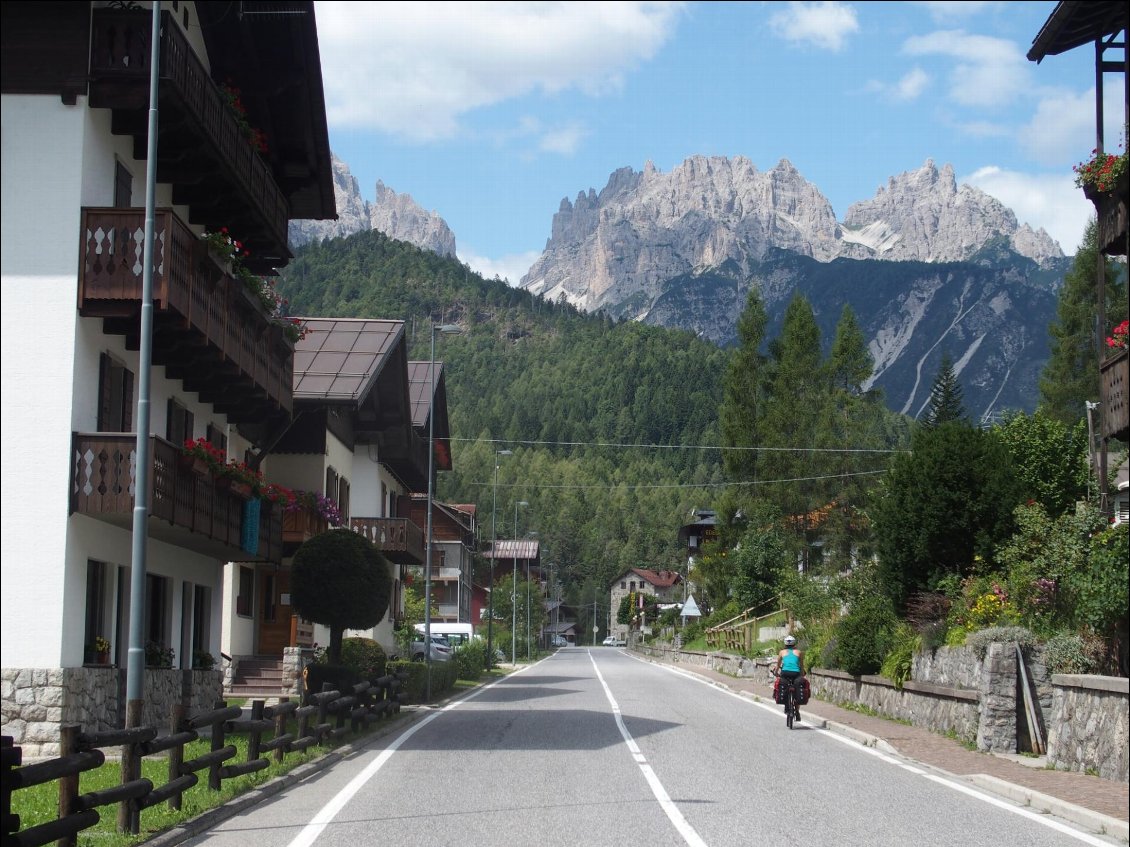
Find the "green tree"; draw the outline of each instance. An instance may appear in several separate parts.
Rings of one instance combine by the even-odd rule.
[[[321,533],[309,539],[298,548],[293,560],[291,578],[291,598],[293,611],[307,619],[327,626],[330,630],[330,643],[326,652],[330,662],[335,665],[340,661],[342,637],[345,629],[364,629],[376,625],[387,611],[392,589],[392,579],[388,564],[374,544],[357,533],[338,529]]]
[[[954,371],[952,361],[948,353],[944,353],[931,390],[928,406],[922,421],[924,426],[935,427],[948,422],[966,420],[966,413],[963,404],[962,390]]]
[[[994,430],[1009,452],[1013,467],[1022,485],[1025,497],[1040,502],[1046,511],[1054,516],[1073,508],[1075,503],[1085,496],[1089,477],[1086,424],[1081,420],[1070,426],[1049,415],[1041,408],[1030,415],[1020,412],[1007,413]]]
[[[1041,406],[1050,417],[1070,427],[1085,417],[1085,403],[1099,398],[1099,356],[1096,322],[1098,250],[1096,219],[1091,218],[1071,269],[1066,275],[1059,297],[1056,320],[1049,328],[1050,355],[1039,380]],[[1109,325],[1113,326],[1127,316],[1126,270],[1107,259],[1105,273],[1106,311]]]
[[[732,554],[733,564],[736,574],[734,582],[734,596],[742,609],[758,608],[763,613],[770,611],[765,605],[778,594],[780,572],[790,559],[778,523],[764,524],[759,520],[744,535],[741,542]]]
[[[990,566],[997,546],[1012,536],[1014,510],[1022,495],[1006,449],[994,433],[951,421],[933,428],[919,427],[912,439],[912,452],[896,456],[871,513],[883,584],[900,611],[912,593],[935,588],[939,580],[948,575],[968,576],[978,558]]]
[[[761,349],[765,339],[767,315],[755,286],[750,287],[746,307],[737,324],[738,346],[730,358],[723,383],[723,401],[719,413],[720,429],[723,447],[736,449],[723,450],[723,465],[728,477],[741,482],[757,478],[757,452],[751,448],[758,446],[757,424],[765,399],[766,361]]]

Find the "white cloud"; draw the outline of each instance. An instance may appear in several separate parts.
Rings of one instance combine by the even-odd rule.
[[[900,79],[894,89],[894,95],[898,100],[911,101],[915,99],[923,92],[930,82],[930,76],[919,67],[915,67]]]
[[[980,168],[969,176],[960,178],[959,182],[971,185],[994,197],[1014,211],[1019,222],[1028,224],[1034,229],[1042,228],[1059,243],[1065,254],[1074,256],[1082,239],[1087,223],[1094,214],[1093,206],[1074,184],[1073,173],[1031,174],[1005,170],[995,166]]]
[[[971,0],[936,0],[932,2],[917,2],[910,4],[925,8],[934,20],[940,22],[946,22],[974,16],[991,7],[1000,4],[992,2],[983,2]]]
[[[507,281],[513,287],[517,287],[521,279],[541,255],[541,251],[528,251],[523,253],[507,255],[494,259],[478,255],[474,252],[459,249],[459,259],[477,273],[487,279],[492,279],[496,276]]]
[[[771,15],[769,22],[770,28],[780,37],[789,41],[811,43],[818,47],[835,51],[842,49],[848,36],[860,30],[855,8],[848,4],[827,1],[815,3],[789,3],[786,9]]]
[[[933,32],[927,35],[908,38],[903,45],[903,52],[912,56],[940,56],[956,60],[950,72],[950,99],[964,106],[988,107],[1007,104],[1026,93],[1029,87],[1030,68],[1025,56],[1013,42],[987,36],[971,35],[959,30]]]
[[[539,149],[543,151],[565,155],[570,155],[575,152],[584,138],[588,136],[588,131],[580,123],[573,123],[544,133],[539,142]]]
[[[1062,166],[1065,162],[1073,164],[1088,158],[1095,145],[1095,88],[1082,92],[1055,91],[1046,94],[1039,102],[1031,120],[1018,133],[1020,146],[1030,158],[1042,164]],[[1124,111],[1121,89],[1115,85],[1104,89],[1104,149],[1114,152],[1123,140],[1122,117]]]
[[[460,118],[467,113],[539,90],[549,92],[576,89],[594,95],[619,88],[624,74],[653,56],[671,36],[682,10],[683,3],[645,2],[574,3],[352,2],[318,1],[316,11],[328,118],[331,128],[363,127],[418,141],[451,137],[459,131]]]

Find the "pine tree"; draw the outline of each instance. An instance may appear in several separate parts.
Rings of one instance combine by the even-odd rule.
[[[723,382],[723,400],[719,413],[722,447],[749,448],[758,444],[756,428],[765,398],[766,362],[761,350],[765,335],[767,315],[756,287],[751,285],[746,306],[737,324],[738,346],[731,356]],[[723,451],[723,465],[728,478],[737,481],[748,481],[757,478],[757,453],[747,448]]]
[[[932,428],[948,422],[967,420],[963,404],[962,391],[953,369],[952,361],[948,353],[945,353],[932,387],[928,407],[922,422],[926,426]]]
[[[1096,330],[1097,266],[1098,256],[1096,219],[1091,219],[1071,269],[1065,277],[1059,300],[1056,322],[1049,326],[1050,342],[1050,356],[1039,379],[1041,407],[1049,416],[1069,426],[1085,418],[1085,403],[1099,398],[1099,380]],[[1113,325],[1125,318],[1127,310],[1125,272],[1108,260],[1105,275],[1108,324]]]

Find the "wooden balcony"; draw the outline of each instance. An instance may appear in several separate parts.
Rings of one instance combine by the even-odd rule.
[[[248,291],[244,283],[221,268],[206,246],[172,210],[162,209],[155,214],[153,293],[153,365],[166,367],[169,377],[182,380],[187,390],[200,393],[200,399],[237,424],[264,424],[276,418],[289,418],[293,405],[293,344],[272,321],[260,299]],[[144,221],[143,209],[84,208],[82,215],[78,301],[79,313],[86,317],[102,317],[105,332],[125,336],[128,349],[139,349]]]
[[[1124,173],[1112,191],[1101,193],[1088,186],[1083,191],[1095,206],[1097,218],[1097,241],[1104,254],[1114,256],[1126,256],[1128,249],[1128,237],[1130,233],[1128,226],[1128,199],[1130,195],[1130,174]]]
[[[406,518],[391,518],[355,517],[350,519],[350,528],[364,536],[378,547],[387,559],[395,564],[421,565],[425,563],[424,533],[414,522]]]
[[[173,203],[189,205],[191,219],[215,230],[225,225],[249,246],[253,261],[264,261],[263,268],[283,266],[292,256],[287,245],[288,203],[267,162],[246,138],[222,93],[167,10],[162,13],[159,78],[157,181],[173,185]],[[89,75],[89,106],[114,110],[110,126],[115,134],[132,136],[134,158],[146,159],[151,57],[151,15],[148,9],[100,8],[93,10]]]
[[[244,522],[254,511],[243,498],[217,488],[213,480],[181,464],[181,449],[162,438],[150,437],[149,516],[147,527],[149,537],[222,561],[280,562],[282,551],[281,515],[264,501],[259,504],[257,552],[245,550]],[[73,434],[70,514],[82,514],[128,530],[132,528],[135,484],[136,435],[129,433],[77,433]]]
[[[1128,407],[1128,389],[1130,389],[1130,351],[1122,350],[1121,352],[1104,360],[1100,365],[1100,380],[1101,402],[1100,411],[1103,435],[1125,441],[1130,435],[1130,407]]]
[[[325,518],[311,510],[303,508],[292,511],[285,511],[282,516],[282,525],[283,541],[287,545],[288,555],[292,554],[291,547],[299,545],[314,536],[326,532],[329,528],[329,524]]]

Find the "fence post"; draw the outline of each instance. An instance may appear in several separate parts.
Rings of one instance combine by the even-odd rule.
[[[258,728],[253,728],[248,739],[247,761],[250,762],[260,758],[260,750],[262,730]],[[258,699],[252,701],[251,713],[250,717],[253,725],[262,720],[266,700]]]
[[[224,722],[222,720],[211,724],[211,751],[215,752],[222,749],[225,745]],[[220,774],[221,763],[215,763],[209,766],[208,775],[209,790],[218,791],[222,790],[222,780]],[[226,701],[220,700],[214,703],[214,709],[222,709],[226,707]]]
[[[139,779],[141,775],[142,757],[138,743],[128,743],[122,746],[121,763],[121,783],[123,784]],[[135,801],[127,799],[119,803],[117,819],[118,832],[137,834],[140,828],[140,812]],[[140,727],[141,723],[143,700],[129,700],[126,705],[126,727]]]
[[[72,774],[59,777],[58,782],[58,818],[63,819],[70,815],[74,809],[74,805],[78,795],[80,774],[76,772]],[[62,724],[60,730],[59,757],[63,758],[78,752],[78,737],[80,733],[80,726],[76,724]],[[77,832],[62,837],[57,841],[58,847],[74,847],[77,843]]]
[[[180,744],[168,750],[168,781],[172,782],[181,776],[180,771],[184,755],[184,745]],[[186,712],[184,705],[180,703],[172,705],[169,730],[172,735],[180,731]],[[180,810],[182,806],[182,793],[178,792],[167,801],[169,810]]]
[[[277,739],[285,734],[288,720],[288,716],[285,712],[276,716],[275,737]],[[274,758],[276,763],[280,763],[284,761],[285,753],[282,745],[277,745],[274,751]],[[279,702],[289,702],[289,698],[284,698]]]

